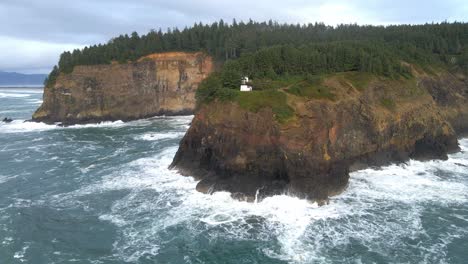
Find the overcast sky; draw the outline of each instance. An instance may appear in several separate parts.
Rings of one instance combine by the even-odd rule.
[[[63,51],[104,42],[117,35],[134,31],[145,33],[151,29],[174,27],[183,27],[198,22],[212,22],[221,19],[230,22],[234,18],[245,21],[251,18],[258,21],[272,19],[281,22],[292,22],[296,23],[321,22],[331,25],[343,23],[374,24],[382,25],[450,21],[468,21],[468,0],[394,0],[390,1],[368,0],[256,0],[199,0],[195,1],[181,0],[81,0],[77,1],[57,0],[0,0],[0,71],[15,71],[27,73],[47,73],[57,61],[59,54]]]

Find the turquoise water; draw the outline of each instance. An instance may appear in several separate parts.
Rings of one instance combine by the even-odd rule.
[[[450,156],[449,160],[423,162],[411,161],[406,164],[360,171],[352,174],[349,187],[342,195],[333,198],[328,206],[319,207],[306,201],[284,195],[268,198],[259,203],[248,203],[232,200],[227,192],[205,195],[195,191],[196,181],[167,169],[177,149],[178,142],[188,127],[192,117],[155,118],[125,123],[117,122],[63,128],[39,123],[23,123],[41,103],[41,89],[0,88],[0,118],[7,116],[16,119],[13,123],[0,125],[0,263],[239,263],[468,263],[468,139],[461,140],[462,152]]]

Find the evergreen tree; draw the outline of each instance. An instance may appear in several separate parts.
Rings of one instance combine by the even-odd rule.
[[[210,25],[196,24],[181,31],[177,28],[169,29],[165,32],[152,30],[147,34],[141,36],[136,32],[119,36],[102,45],[95,45],[71,52],[65,52],[59,57],[58,72],[70,73],[75,65],[107,64],[116,61],[123,63],[137,60],[141,57],[155,52],[176,51],[205,51],[221,63],[232,59],[249,60],[251,64],[241,63],[242,74],[250,74],[260,76],[269,76],[287,74],[320,73],[355,70],[391,76],[400,71],[400,61],[422,65],[435,64],[443,66],[455,65],[460,68],[466,68],[466,51],[468,44],[468,23],[450,23],[415,25],[376,26],[340,25],[333,27],[320,23],[303,25],[281,24],[271,20],[267,22],[241,21],[233,21],[231,25],[221,20]],[[253,60],[243,58],[253,56]]]

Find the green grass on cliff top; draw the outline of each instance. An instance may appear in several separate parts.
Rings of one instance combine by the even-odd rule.
[[[294,116],[294,110],[287,104],[287,94],[280,89],[291,85],[303,80],[303,77],[293,76],[278,78],[274,80],[268,79],[258,79],[253,81],[254,91],[248,92],[241,92],[236,89],[223,88],[221,77],[218,73],[214,73],[200,84],[196,96],[198,104],[205,104],[215,100],[236,102],[241,108],[251,112],[257,112],[265,108],[270,108],[274,114],[277,121],[282,123]]]
[[[236,100],[240,107],[246,110],[253,112],[257,112],[264,108],[271,108],[274,114],[277,121],[281,123],[285,122],[290,118],[294,116],[294,111],[287,103],[287,96],[284,92],[276,90],[264,90],[266,91],[238,92]]]
[[[270,108],[274,114],[277,121],[281,123],[285,122],[290,118],[294,116],[294,111],[287,103],[287,96],[284,92],[276,90],[253,91],[249,92],[239,92],[241,91],[225,88],[218,88],[209,98],[205,98],[204,103],[207,103],[216,99],[217,100],[224,102],[228,101],[237,103],[242,109],[255,113],[265,108]]]
[[[323,85],[323,76],[317,75],[310,75],[306,77],[306,79],[295,83],[289,86],[285,91],[289,93],[297,96],[304,97],[312,99],[322,99],[335,100],[335,95],[330,91],[329,87]]]
[[[365,90],[370,83],[375,77],[376,76],[370,73],[360,72],[347,72],[341,74],[343,78],[351,83],[355,89],[361,91]]]
[[[301,76],[292,76],[282,77],[275,80],[265,79],[258,79],[253,81],[254,92],[238,92],[238,94],[235,98],[235,100],[240,106],[242,108],[252,112],[257,112],[264,108],[271,108],[277,121],[283,123],[295,115],[294,110],[287,102],[287,94],[292,94],[301,97],[312,99],[320,99],[335,100],[335,95],[323,83],[323,76],[319,75],[309,75],[305,77]]]
[[[284,76],[274,79],[270,79],[266,78],[253,80],[252,85],[254,90],[250,92],[241,92],[237,89],[223,88],[221,75],[217,73],[211,75],[201,83],[196,95],[197,101],[199,105],[208,103],[214,100],[235,102],[243,109],[252,112],[257,112],[264,108],[270,108],[274,114],[277,122],[284,123],[295,115],[294,109],[288,103],[288,95],[292,95],[304,98],[307,100],[312,99],[335,101],[336,97],[331,88],[324,84],[324,80],[330,78],[334,78],[340,83],[344,82],[350,84],[359,91],[365,90],[369,85],[371,81],[377,78],[375,75],[369,73],[351,72],[343,72],[341,73],[318,75],[296,76]],[[394,103],[384,99],[381,103],[384,107],[391,109],[394,107]],[[402,78],[402,83],[411,82],[411,80]],[[412,89],[404,88],[407,93]]]

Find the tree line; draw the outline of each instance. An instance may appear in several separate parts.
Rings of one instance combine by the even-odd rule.
[[[223,83],[223,87],[230,88],[239,88],[241,76],[248,76],[255,79],[266,79],[275,80],[282,76],[298,76],[317,75],[338,72],[356,71],[376,74],[394,78],[401,76],[409,77],[410,73],[409,69],[403,65],[388,46],[381,42],[345,41],[338,42],[319,43],[304,45],[297,47],[293,45],[280,45],[262,49],[254,53],[248,53],[235,60],[228,60],[225,64],[221,72],[221,76]]]
[[[65,52],[60,55],[58,66],[54,67],[45,85],[52,84],[60,72],[70,73],[75,65],[89,65],[132,62],[143,56],[158,52],[177,51],[205,51],[217,60],[223,62],[240,59],[242,64],[249,60],[256,60],[257,67],[265,74],[282,74],[286,67],[294,67],[291,71],[322,72],[349,70],[358,70],[392,75],[401,70],[395,63],[396,59],[423,65],[436,63],[468,70],[468,23],[441,23],[417,25],[371,26],[350,25],[328,26],[322,23],[308,24],[282,24],[273,21],[263,22],[236,22],[226,23],[222,20],[211,24],[199,23],[182,29],[153,30],[142,36],[135,32],[114,38],[105,44],[101,44]],[[278,59],[279,51],[287,62],[262,69],[261,60],[271,55],[271,59]],[[261,59],[263,53],[275,53]],[[248,58],[254,53],[256,58]],[[251,68],[249,74],[255,74]]]

